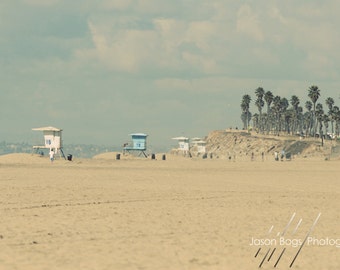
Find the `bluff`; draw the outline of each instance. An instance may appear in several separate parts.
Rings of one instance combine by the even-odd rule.
[[[283,149],[286,153],[290,153],[293,158],[300,157],[304,158],[313,157],[325,158],[339,157],[339,147],[335,140],[325,140],[322,146],[322,139],[314,138],[303,138],[291,136],[279,136],[265,135],[237,130],[220,130],[220,131],[211,131],[206,138],[206,148],[207,156],[213,158],[221,158],[225,159],[238,158],[250,158],[252,154],[256,157],[264,155],[265,157],[274,156],[274,152],[276,151],[280,153]]]

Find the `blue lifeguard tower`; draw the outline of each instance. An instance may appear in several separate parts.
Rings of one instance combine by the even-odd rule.
[[[139,152],[139,157],[142,153],[144,156],[144,157],[148,157],[147,156],[145,152],[147,148],[147,146],[146,139],[148,135],[143,133],[132,133],[134,134],[130,134],[132,139],[132,143],[126,144],[124,144],[124,149],[123,147],[124,152],[128,152],[129,154],[132,150],[133,151]]]

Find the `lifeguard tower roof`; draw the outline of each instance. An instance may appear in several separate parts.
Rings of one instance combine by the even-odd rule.
[[[184,141],[189,140],[189,138],[185,137],[175,137],[171,139],[175,140]]]
[[[32,130],[39,131],[62,131],[62,129],[57,128],[50,126],[46,127],[34,128],[32,128]]]
[[[194,141],[193,143],[198,144],[206,144],[206,141],[200,140],[196,140],[198,141]]]
[[[149,135],[142,133],[133,133],[131,134],[129,135],[131,136],[135,136],[146,137]]]

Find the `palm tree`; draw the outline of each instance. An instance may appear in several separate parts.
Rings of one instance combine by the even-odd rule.
[[[333,106],[332,114],[332,118],[334,119],[336,125],[335,126],[335,132],[337,136],[339,136],[340,116],[340,108],[337,106]]]
[[[266,127],[268,134],[271,128],[270,127],[270,118],[272,117],[271,114],[270,107],[272,102],[274,98],[274,96],[272,92],[270,91],[266,91],[264,95],[264,99],[267,105],[267,116],[266,121],[267,123]]]
[[[257,106],[259,113],[259,128],[261,132],[262,130],[262,109],[264,105],[263,97],[264,97],[265,92],[263,88],[262,87],[258,87],[255,91],[255,95],[257,96],[257,100],[255,101],[255,105]]]
[[[295,95],[293,95],[290,100],[291,104],[295,111],[296,109],[297,111],[297,108],[300,103],[300,99]]]
[[[271,91],[267,91],[264,96],[264,100],[266,101],[267,105],[267,114],[270,113],[270,107],[272,102],[274,98],[274,96],[272,92]]]
[[[329,96],[326,100],[326,102],[325,102],[329,110],[331,110],[334,104],[334,99],[330,97]]]
[[[303,129],[304,129],[306,134],[304,135],[308,136],[309,135],[309,131],[311,127],[312,118],[312,114],[311,111],[306,111],[303,115]]]
[[[332,110],[333,112],[334,99],[330,97],[329,96],[326,100],[326,104],[329,110],[328,114],[329,118],[329,119],[331,122],[331,131],[333,135],[334,132],[334,119],[332,117],[332,113],[333,115]]]
[[[323,134],[328,132],[329,124],[332,128],[332,134],[339,135],[340,129],[340,108],[334,105],[334,99],[329,97],[324,101],[328,109],[326,114],[321,103],[317,103],[320,97],[321,90],[315,85],[313,85],[308,88],[308,94],[309,100],[305,102],[304,107],[300,104],[300,99],[297,95],[292,95],[289,101],[284,97],[276,96],[275,97],[271,91],[264,91],[263,87],[258,87],[255,91],[256,98],[255,102],[258,112],[253,117],[249,110],[252,99],[250,95],[246,94],[242,96],[241,107],[242,111],[241,118],[244,124],[244,129],[249,130],[249,124],[252,119],[254,126],[258,131],[262,132],[266,131],[267,133],[274,132],[276,135],[283,131],[287,132],[289,134],[294,134],[298,131],[307,135],[311,135],[316,136],[318,132],[322,136]],[[266,112],[263,112],[263,108],[266,104],[267,108]]]
[[[271,110],[275,113],[275,126],[276,134],[278,134],[280,129],[281,107],[281,97],[279,96],[275,96],[273,99],[273,106]]]
[[[259,126],[259,114],[255,113],[252,117],[253,122],[253,126],[254,130],[258,130]]]
[[[243,109],[241,104],[242,111],[241,115],[241,119],[243,123],[243,129],[245,129],[246,125],[247,118],[247,114],[245,113],[244,108]]]
[[[255,93],[257,97],[258,98],[263,99],[263,98],[265,94],[265,92],[263,88],[262,87],[258,87],[255,91]]]
[[[311,112],[313,105],[311,101],[306,101],[305,103],[305,107],[307,110],[309,114],[307,115],[306,120],[308,120],[308,122],[306,124],[306,136],[311,133],[312,126],[313,116]]]
[[[291,130],[292,126],[293,128],[292,121],[294,121],[294,117],[295,113],[293,109],[291,108],[289,109],[284,112],[285,130],[289,135],[291,131]]]
[[[247,131],[248,129],[249,122],[250,120],[250,114],[249,110],[251,99],[250,95],[245,94],[242,99],[241,106],[241,108],[243,112],[245,115],[245,123],[244,127]]]
[[[260,99],[259,96],[255,102],[256,107],[257,106],[259,112],[258,119],[259,126],[258,126],[261,132],[262,128],[262,109],[264,105],[264,103],[263,99]]]
[[[312,109],[313,105],[311,101],[306,101],[305,106],[305,108],[308,109],[306,110],[310,112]]]
[[[300,134],[302,133],[302,129],[303,115],[303,108],[302,106],[298,106],[297,110],[298,114],[297,117],[298,125],[298,129]]]
[[[328,124],[330,120],[330,119],[329,115],[325,114],[324,113],[322,120],[324,124],[325,128],[325,133],[327,139],[327,137],[329,124]]]
[[[319,124],[319,136],[321,137],[323,136],[322,131],[322,126],[323,128],[322,122],[324,113],[322,104],[320,103],[319,102],[316,106],[316,109],[315,114],[317,122],[315,127],[317,127]]]
[[[316,125],[317,121],[316,116],[316,103],[320,96],[320,88],[319,90],[318,86],[312,85],[308,90],[308,96],[311,100],[313,104],[313,117],[314,137],[316,133]]]
[[[298,116],[299,112],[298,110],[300,102],[299,98],[295,95],[293,95],[290,100],[290,102],[293,108],[294,113],[293,114],[293,123],[292,132],[295,133],[298,120]]]
[[[280,106],[280,117],[282,114],[284,117],[289,106],[289,103],[287,99],[286,98],[282,98],[280,102],[281,103]],[[285,120],[283,118],[281,122],[281,119],[280,120],[280,124],[285,122],[282,122],[283,121]],[[286,126],[284,126],[285,128],[286,133],[287,131]],[[281,130],[281,125],[280,127],[280,132]]]

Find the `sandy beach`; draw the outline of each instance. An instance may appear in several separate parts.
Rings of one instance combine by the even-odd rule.
[[[167,156],[167,160],[135,159],[115,160],[114,155],[93,159],[56,160],[52,165],[48,159],[28,154],[0,155],[0,212],[0,269],[35,269],[188,269],[257,269],[269,248],[273,250],[274,246],[252,245],[252,239],[272,239],[285,232],[285,239],[304,239],[319,214],[321,215],[310,235],[321,241],[304,245],[292,268],[288,268],[299,248],[289,244],[275,246],[276,250],[268,263],[267,257],[261,268],[272,269],[284,247],[285,251],[276,269],[340,269],[340,249],[330,243],[321,242],[322,239],[335,240],[340,238],[340,214],[339,210],[340,192],[339,178],[340,172],[339,160],[305,159],[277,162],[269,158],[264,161],[231,161],[223,159],[195,159]],[[285,227],[295,212],[294,218],[286,231]],[[261,246],[258,257],[254,256]],[[266,233],[273,226],[271,233]]]

